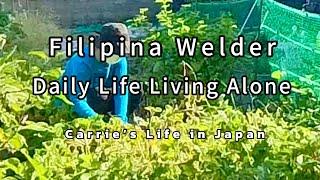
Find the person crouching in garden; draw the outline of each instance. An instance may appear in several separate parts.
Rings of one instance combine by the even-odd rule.
[[[128,113],[129,99],[129,94],[127,90],[125,96],[119,93],[115,95],[99,95],[99,78],[104,77],[104,84],[105,88],[111,88],[112,77],[116,76],[118,80],[122,77],[128,75],[127,57],[119,57],[119,52],[115,51],[113,56],[111,57],[115,63],[113,64],[108,64],[108,57],[106,62],[102,62],[100,58],[100,46],[101,42],[110,42],[114,45],[116,50],[118,45],[119,39],[121,36],[125,37],[126,53],[129,53],[129,45],[130,41],[129,36],[129,32],[126,26],[121,23],[108,23],[103,26],[101,31],[98,34],[95,41],[95,57],[89,57],[89,48],[87,45],[84,49],[84,57],[81,57],[76,54],[69,59],[65,67],[65,72],[62,76],[72,77],[76,77],[77,81],[90,82],[90,86],[86,98],[81,100],[75,95],[70,95],[71,93],[66,97],[74,104],[73,109],[80,117],[87,118],[95,117],[99,114],[109,114],[110,112],[115,116],[120,118],[124,124],[128,123],[128,115],[139,105],[139,99],[135,96],[131,98],[133,102],[130,102],[130,107]]]

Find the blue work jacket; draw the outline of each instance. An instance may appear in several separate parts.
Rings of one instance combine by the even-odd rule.
[[[65,71],[63,76],[66,76],[70,79],[71,76],[75,76],[76,80],[84,82],[89,81],[90,83],[90,88],[94,88],[99,87],[99,78],[104,76],[105,80],[104,86],[108,88],[111,87],[112,79],[113,76],[116,76],[119,81],[122,76],[127,76],[127,61],[126,57],[122,57],[118,63],[111,65],[106,64],[101,62],[93,57],[89,57],[89,49],[87,46],[84,50],[84,57],[81,57],[76,54],[69,59],[65,67]],[[98,114],[91,108],[87,102],[87,98],[80,100],[76,95],[72,95],[69,93],[68,98],[74,105],[74,111],[80,116],[85,118],[97,116]],[[125,95],[117,94],[112,96],[114,103],[114,115],[120,117],[124,123],[127,123],[128,96],[128,90]],[[77,93],[81,91],[77,85],[76,89]],[[68,83],[68,88],[69,92],[71,87]]]

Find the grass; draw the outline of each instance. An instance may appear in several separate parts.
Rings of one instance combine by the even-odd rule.
[[[53,17],[51,14],[47,14],[43,12],[23,12],[25,13],[21,13],[17,14],[17,18],[16,19],[17,21],[22,23],[22,29],[27,36],[24,38],[18,41],[18,46],[21,51],[40,50],[46,50],[48,47],[48,40],[50,36],[64,36],[67,32],[62,28],[55,24]]]

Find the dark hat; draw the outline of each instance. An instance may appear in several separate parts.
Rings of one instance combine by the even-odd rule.
[[[119,23],[106,23],[108,24],[104,24],[100,32],[96,32],[100,35],[98,35],[98,40],[96,40],[96,47],[100,48],[101,42],[111,42],[116,49],[120,49],[118,47],[118,42],[120,41],[120,37],[124,37],[125,39],[125,50],[126,54],[129,54],[130,52],[130,40],[129,31],[125,24]],[[114,53],[117,54],[117,51]]]

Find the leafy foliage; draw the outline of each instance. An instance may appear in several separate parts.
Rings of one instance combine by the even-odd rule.
[[[191,96],[184,97],[173,105],[167,105],[162,107],[152,106],[144,107],[149,115],[143,118],[135,117],[139,123],[135,125],[122,125],[117,119],[113,118],[106,124],[101,117],[94,119],[83,119],[75,118],[70,112],[70,104],[62,97],[57,98],[66,102],[63,108],[54,107],[55,98],[48,95],[36,96],[32,95],[32,78],[37,75],[51,81],[61,76],[61,55],[51,59],[43,51],[34,51],[20,54],[16,53],[16,48],[8,47],[0,59],[0,179],[213,179],[288,179],[320,179],[320,132],[316,125],[311,123],[319,122],[318,109],[311,109],[311,105],[319,102],[311,98],[304,102],[298,101],[300,108],[298,112],[293,112],[298,109],[288,100],[279,105],[281,109],[263,111],[259,110],[244,113],[235,109],[222,97],[213,104],[208,102],[205,97]],[[154,32],[150,37],[160,33],[160,38],[167,42],[166,46],[171,47],[171,37],[167,38],[168,33],[193,33],[197,36],[199,32],[192,32],[193,27],[187,30],[188,23],[181,19],[179,21],[172,15],[160,15],[159,19],[168,27],[172,21],[172,26],[158,33]],[[241,139],[238,143],[233,139],[213,139],[217,129],[223,131],[265,131],[266,139]],[[64,132],[68,129],[86,132],[91,131],[95,132],[99,131],[109,133],[110,139],[106,139],[104,135],[100,139],[84,137],[83,139],[66,139]],[[181,131],[181,139],[155,139],[147,140],[144,135],[147,127],[153,134],[158,130],[168,128],[172,131]],[[218,77],[219,71],[206,72],[202,66],[195,71],[197,76],[205,79],[210,76]],[[206,132],[207,138],[202,140],[188,138],[189,129]],[[178,70],[179,60],[176,56],[167,63],[166,67],[171,71]],[[142,67],[149,68],[155,68],[144,58]],[[110,134],[118,130],[120,134],[120,139],[113,139]],[[137,137],[130,140],[129,132],[136,131]],[[196,65],[192,65],[193,59],[185,59],[195,70]],[[291,117],[293,121],[304,123],[296,124],[287,122]],[[151,71],[159,77],[161,71]],[[201,22],[193,21],[199,25],[208,28]],[[274,77],[282,77],[277,73],[273,73]],[[172,72],[171,76],[176,77]]]
[[[157,16],[159,24],[159,28],[149,29],[147,37],[143,40],[146,46],[153,41],[157,41],[161,43],[163,48],[162,56],[157,58],[147,56],[137,59],[135,66],[137,67],[132,74],[139,74],[139,80],[146,80],[153,76],[160,80],[165,75],[169,77],[169,79],[180,80],[182,76],[188,76],[192,79],[194,79],[205,81],[217,79],[223,82],[228,81],[235,63],[230,55],[225,58],[219,56],[215,56],[211,58],[204,58],[200,51],[196,51],[196,55],[193,57],[179,57],[176,46],[175,39],[176,37],[185,38],[198,37],[197,50],[204,41],[210,40],[215,41],[219,40],[219,35],[224,34],[226,41],[226,46],[231,43],[235,34],[235,23],[232,18],[228,16],[224,16],[217,20],[218,21],[208,23],[195,13],[188,10],[183,10],[176,13],[173,13],[171,9],[171,2],[164,0],[155,1],[161,5],[161,9]],[[132,26],[146,26],[148,23],[148,19],[146,16],[146,9],[142,9],[139,16],[130,21]],[[156,100],[150,97],[150,103],[154,105],[166,105],[170,99],[176,99],[168,95],[166,97],[162,97],[160,102],[158,96]]]
[[[180,131],[182,135],[180,139],[176,140],[172,138],[159,140],[146,140],[144,129],[133,125],[123,126],[116,119],[112,119],[110,123],[106,123],[99,119],[74,119],[69,113],[58,110],[52,106],[52,97],[45,95],[41,98],[30,94],[31,80],[33,76],[42,76],[55,79],[60,75],[59,70],[48,70],[46,64],[48,60],[43,53],[31,52],[26,61],[12,55],[1,58],[1,105],[0,150],[1,154],[0,173],[1,178],[12,176],[16,178],[63,179],[112,178],[155,179],[160,178],[171,179],[184,178],[209,179],[213,176],[219,179],[247,179],[251,177],[261,179],[298,178],[316,179],[320,177],[319,163],[319,132],[308,128],[289,124],[284,121],[282,114],[275,113],[269,114],[259,110],[245,114],[230,107],[226,101],[219,99],[216,105],[210,105],[204,97],[189,96],[174,106],[167,105],[164,109],[152,107],[145,107],[150,116],[140,123],[155,133],[157,129],[163,129],[168,128],[172,131]],[[137,139],[130,139],[128,135],[122,134],[120,139],[81,139],[67,140],[64,136],[64,130],[69,129],[87,131],[120,131],[125,128],[129,131],[137,131]],[[254,140],[242,139],[239,143],[232,140],[212,138],[217,129],[233,132],[237,130],[248,131],[264,130],[268,137],[264,140]],[[191,129],[205,131],[207,135],[207,140],[190,139],[187,131]],[[49,62],[56,62],[54,58]]]
[[[14,17],[9,13],[4,11],[0,11],[0,35],[5,33],[7,41],[7,46],[13,46],[17,41],[18,40],[24,37],[25,37],[25,33],[22,30],[22,25],[16,21]]]
[[[15,157],[7,158],[0,163],[2,178],[10,172],[16,177],[30,178],[35,177],[54,179],[92,178],[97,179],[131,178],[136,179],[171,179],[184,178],[209,179],[214,176],[218,179],[246,179],[253,177],[260,179],[300,178],[315,179],[320,177],[319,160],[319,132],[304,127],[289,125],[280,117],[274,117],[261,111],[244,114],[239,111],[234,110],[222,99],[218,100],[220,106],[212,106],[202,97],[198,98],[191,96],[175,106],[166,106],[165,109],[150,107],[145,108],[153,115],[145,120],[148,129],[155,133],[157,129],[163,129],[168,128],[172,131],[179,131],[183,134],[179,140],[172,139],[150,140],[145,139],[145,133],[140,127],[131,125],[121,126],[120,121],[113,119],[109,124],[100,120],[76,119],[68,123],[57,123],[50,125],[44,122],[38,123],[27,121],[26,125],[22,125],[11,135],[6,127],[1,129],[2,138],[1,147],[13,152],[17,151],[22,153],[27,161],[23,161]],[[137,137],[131,140],[127,134],[121,134],[120,139],[80,139],[66,140],[62,133],[67,129],[80,130],[85,132],[90,131],[115,132],[125,129],[129,132],[136,131]],[[268,137],[264,140],[251,140],[243,139],[236,143],[232,140],[212,138],[217,129],[232,131],[264,130]],[[208,139],[202,140],[189,138],[187,134],[190,129],[205,131]],[[35,149],[32,157],[28,152],[32,144],[27,141],[27,137],[33,137],[44,145]],[[22,136],[22,131],[30,131],[28,135]],[[40,133],[47,136],[36,136]]]
[[[161,10],[157,17],[163,28],[158,31],[151,32],[149,37],[146,38],[146,42],[153,40],[158,40],[163,44],[164,50],[163,59],[157,59],[156,64],[149,60],[143,61],[145,67],[151,67],[153,71],[150,71],[158,77],[164,74],[168,74],[168,77],[177,78],[183,75],[181,57],[178,56],[176,49],[175,37],[197,37],[199,42],[198,47],[200,46],[200,43],[208,40],[218,40],[218,37],[223,33],[228,44],[233,40],[234,34],[234,21],[229,17],[223,17],[214,23],[208,24],[195,13],[187,11],[182,11],[179,13],[172,13],[170,6],[166,2],[162,2]],[[229,72],[225,72],[232,68],[232,62],[229,57],[225,59],[216,57],[214,58],[204,58],[202,54],[198,51],[195,57],[186,57],[182,60],[189,64],[196,75],[198,79],[205,80],[216,78],[224,80],[223,76],[228,77]],[[155,65],[150,64],[151,62]]]

